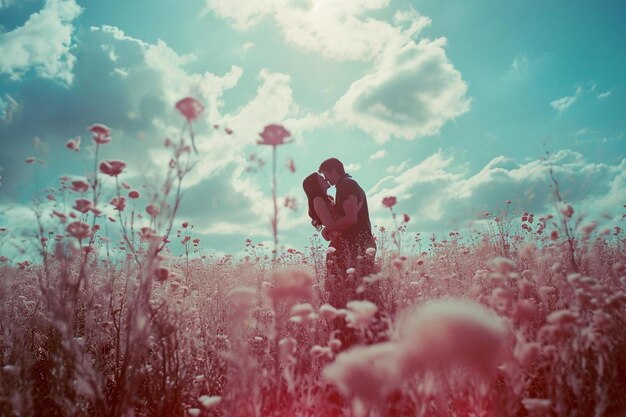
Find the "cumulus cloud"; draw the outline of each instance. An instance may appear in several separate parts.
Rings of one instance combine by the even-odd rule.
[[[513,200],[512,207],[522,211],[544,213],[551,210],[556,202],[549,173],[550,165],[559,184],[560,193],[563,199],[599,216],[601,211],[613,211],[620,208],[618,197],[626,192],[625,172],[626,158],[617,165],[588,162],[581,153],[569,150],[562,150],[555,153],[547,160],[531,160],[521,163],[513,159],[501,156],[493,159],[478,172],[472,173],[467,167],[455,165],[453,156],[445,156],[441,150],[423,161],[395,175],[384,178],[368,192],[371,213],[385,222],[384,210],[380,203],[383,197],[393,195],[398,197],[398,210],[409,213],[418,227],[433,230],[440,230],[446,227],[462,227],[467,225],[467,221],[478,220],[483,212],[494,212],[505,206],[504,200]]]
[[[39,77],[56,80],[65,84],[71,84],[74,77],[72,72],[76,58],[70,51],[72,47],[72,36],[73,28],[72,21],[80,15],[82,8],[76,4],[75,0],[47,0],[43,8],[38,12],[32,14],[24,24],[9,32],[3,34],[0,40],[0,73],[7,74],[12,80],[19,80],[23,74],[30,70],[34,70]]]
[[[381,149],[372,154],[369,158],[370,160],[374,160],[383,158],[386,154],[386,150],[382,149]]]
[[[335,105],[337,118],[372,135],[378,143],[383,143],[393,136],[410,140],[419,137],[437,134],[446,122],[468,111],[470,107],[470,100],[466,98],[467,84],[461,79],[461,73],[452,66],[444,52],[445,39],[441,38],[434,41],[423,40],[418,43],[409,43],[396,50],[388,50],[376,66],[373,72],[354,82],[343,97]]]
[[[562,112],[569,108],[573,104],[577,101],[582,92],[582,88],[578,87],[575,94],[571,96],[567,96],[554,100],[550,104],[556,111]]]
[[[609,90],[599,94],[598,95],[597,97],[600,99],[603,99],[611,95],[612,91],[610,90]]]

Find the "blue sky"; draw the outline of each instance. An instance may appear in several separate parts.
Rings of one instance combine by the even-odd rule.
[[[589,219],[607,226],[619,224],[626,202],[626,26],[626,7],[622,1],[518,2],[483,1],[301,0],[196,0],[177,3],[161,0],[146,2],[59,0],[0,0],[0,223],[18,236],[32,215],[28,209],[32,196],[57,183],[60,176],[84,177],[90,168],[88,125],[102,122],[112,129],[113,142],[105,147],[103,157],[124,159],[130,164],[124,179],[136,187],[158,180],[167,158],[162,145],[165,137],[176,133],[181,119],[173,108],[175,101],[190,94],[204,103],[207,109],[197,127],[201,162],[187,181],[180,219],[192,221],[206,251],[239,252],[246,238],[270,242],[270,167],[247,173],[249,154],[270,160],[269,150],[255,145],[257,134],[268,123],[281,123],[291,131],[296,142],[278,149],[279,195],[297,198],[299,210],[280,212],[281,244],[302,249],[314,231],[307,219],[301,181],[327,157],[339,157],[367,192],[373,224],[391,226],[391,218],[379,202],[386,195],[398,196],[397,212],[410,214],[409,232],[438,233],[471,226],[484,211],[495,212],[511,199],[510,210],[546,213],[554,208],[547,172],[549,161],[562,184],[564,197]],[[66,141],[81,135],[84,148],[77,154],[64,149]],[[36,168],[23,162],[32,155],[48,163]],[[298,169],[292,174],[284,166],[290,157]],[[226,125],[235,131],[231,136],[223,132]]]

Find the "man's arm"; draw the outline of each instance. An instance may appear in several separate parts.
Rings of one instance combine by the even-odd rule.
[[[357,223],[357,216],[358,208],[357,199],[356,195],[351,195],[345,199],[342,205],[343,206],[344,216],[339,218],[333,223],[324,229],[325,233],[338,232],[342,232],[348,229]]]

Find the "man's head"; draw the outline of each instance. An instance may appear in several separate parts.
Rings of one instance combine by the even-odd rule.
[[[322,174],[327,181],[332,185],[336,185],[339,179],[345,174],[345,170],[342,162],[335,158],[330,158],[324,161],[323,161],[319,168],[318,172]]]

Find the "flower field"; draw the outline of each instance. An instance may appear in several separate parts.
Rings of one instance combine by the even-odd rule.
[[[177,105],[187,122],[179,141],[165,141],[171,157],[164,183],[149,197],[123,182],[125,162],[117,160],[99,161],[97,149],[111,141],[108,126],[90,126],[96,148],[93,174],[86,179],[66,179],[48,199],[59,204],[47,217],[35,207],[39,222],[36,235],[39,251],[32,260],[14,263],[4,256],[0,265],[0,415],[7,416],[363,416],[580,416],[626,416],[626,239],[621,229],[599,230],[594,223],[577,222],[575,208],[560,200],[556,211],[535,221],[533,213],[523,213],[521,220],[485,214],[485,229],[461,234],[453,230],[443,239],[407,235],[407,215],[398,226],[393,208],[398,200],[390,196],[384,203],[393,214],[396,231],[377,229],[378,252],[367,251],[378,263],[378,273],[364,277],[353,271],[347,275],[358,285],[360,295],[340,309],[329,305],[326,289],[326,244],[314,234],[309,246],[278,253],[250,240],[245,242],[246,257],[197,255],[200,241],[193,236],[193,225],[175,220],[182,200],[181,183],[194,166],[192,121],[203,109],[189,97]],[[184,246],[183,256],[172,256],[169,246],[174,241]],[[110,187],[111,201],[102,201],[103,183]],[[106,217],[100,208],[113,207],[118,217]],[[80,140],[69,140],[68,151],[79,151]],[[118,232],[124,243],[115,245],[107,236]],[[272,137],[262,139],[276,151],[276,131]],[[278,234],[276,215],[272,224],[275,240]],[[367,300],[366,294],[376,294],[376,303]],[[288,133],[279,131],[281,144]]]

